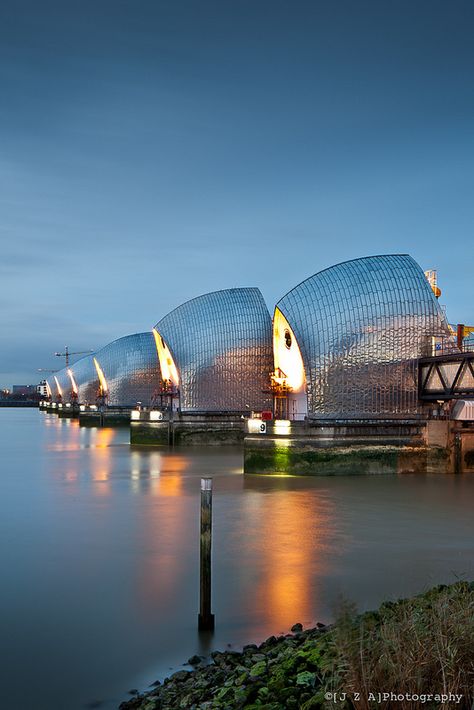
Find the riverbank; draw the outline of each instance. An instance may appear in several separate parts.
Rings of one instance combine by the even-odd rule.
[[[120,710],[234,709],[241,708],[272,710],[331,708],[365,708],[411,710],[418,708],[472,708],[474,677],[474,583],[459,582],[453,585],[436,587],[416,597],[382,604],[377,611],[356,615],[349,605],[342,609],[335,624],[303,630],[299,623],[294,626],[290,635],[269,638],[259,646],[249,645],[241,651],[212,652],[210,660],[195,656],[187,661],[195,670],[179,670],[161,684],[157,681],[153,690],[121,704]]]

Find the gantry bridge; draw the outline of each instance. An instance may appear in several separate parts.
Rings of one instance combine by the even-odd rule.
[[[462,352],[458,351],[457,353],[442,354],[431,357],[426,357],[419,360],[418,382],[419,386],[419,398],[424,401],[441,401],[455,399],[474,398],[474,351]]]

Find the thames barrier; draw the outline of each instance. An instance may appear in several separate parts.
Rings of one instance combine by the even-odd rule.
[[[129,425],[131,446],[158,446],[244,444],[244,473],[320,474],[393,472],[474,471],[474,328],[450,324],[438,300],[440,295],[435,272],[426,272],[406,253],[356,258],[316,273],[286,293],[275,306],[272,319],[259,288],[232,288],[198,296],[163,316],[150,331],[124,336],[46,378],[47,397],[39,407],[63,417],[78,417],[81,425]]]

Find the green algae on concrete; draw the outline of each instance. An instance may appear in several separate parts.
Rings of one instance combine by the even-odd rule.
[[[367,474],[389,474],[405,472],[426,472],[427,456],[426,448],[420,447],[373,446],[354,446],[308,449],[308,447],[283,447],[275,441],[274,446],[258,447],[246,446],[244,454],[244,473],[256,473],[260,474],[279,473],[298,475],[344,475]]]
[[[157,446],[169,445],[190,446],[214,446],[242,444],[245,435],[243,422],[239,420],[235,422],[210,418],[206,421],[177,419],[173,421],[166,420],[157,422],[143,421],[131,421],[130,426],[130,441],[132,445]]]
[[[132,421],[130,424],[130,441],[131,445],[144,446],[169,446],[169,426],[167,421],[161,422],[136,422]]]

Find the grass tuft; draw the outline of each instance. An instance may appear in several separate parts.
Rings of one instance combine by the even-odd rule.
[[[389,710],[395,707],[399,710],[412,710],[416,708],[445,708],[472,709],[474,697],[474,584],[459,582],[448,587],[437,587],[423,595],[411,599],[385,603],[376,611],[357,616],[353,608],[347,605],[343,608],[335,625],[324,641],[326,648],[322,679],[326,691],[339,694],[348,693],[347,707],[354,707],[360,710]],[[389,700],[379,702],[377,694],[391,692],[400,695],[404,694],[462,696],[460,703],[435,701]],[[334,702],[328,702],[325,706],[334,708]],[[376,696],[377,700],[371,700],[371,694]]]

